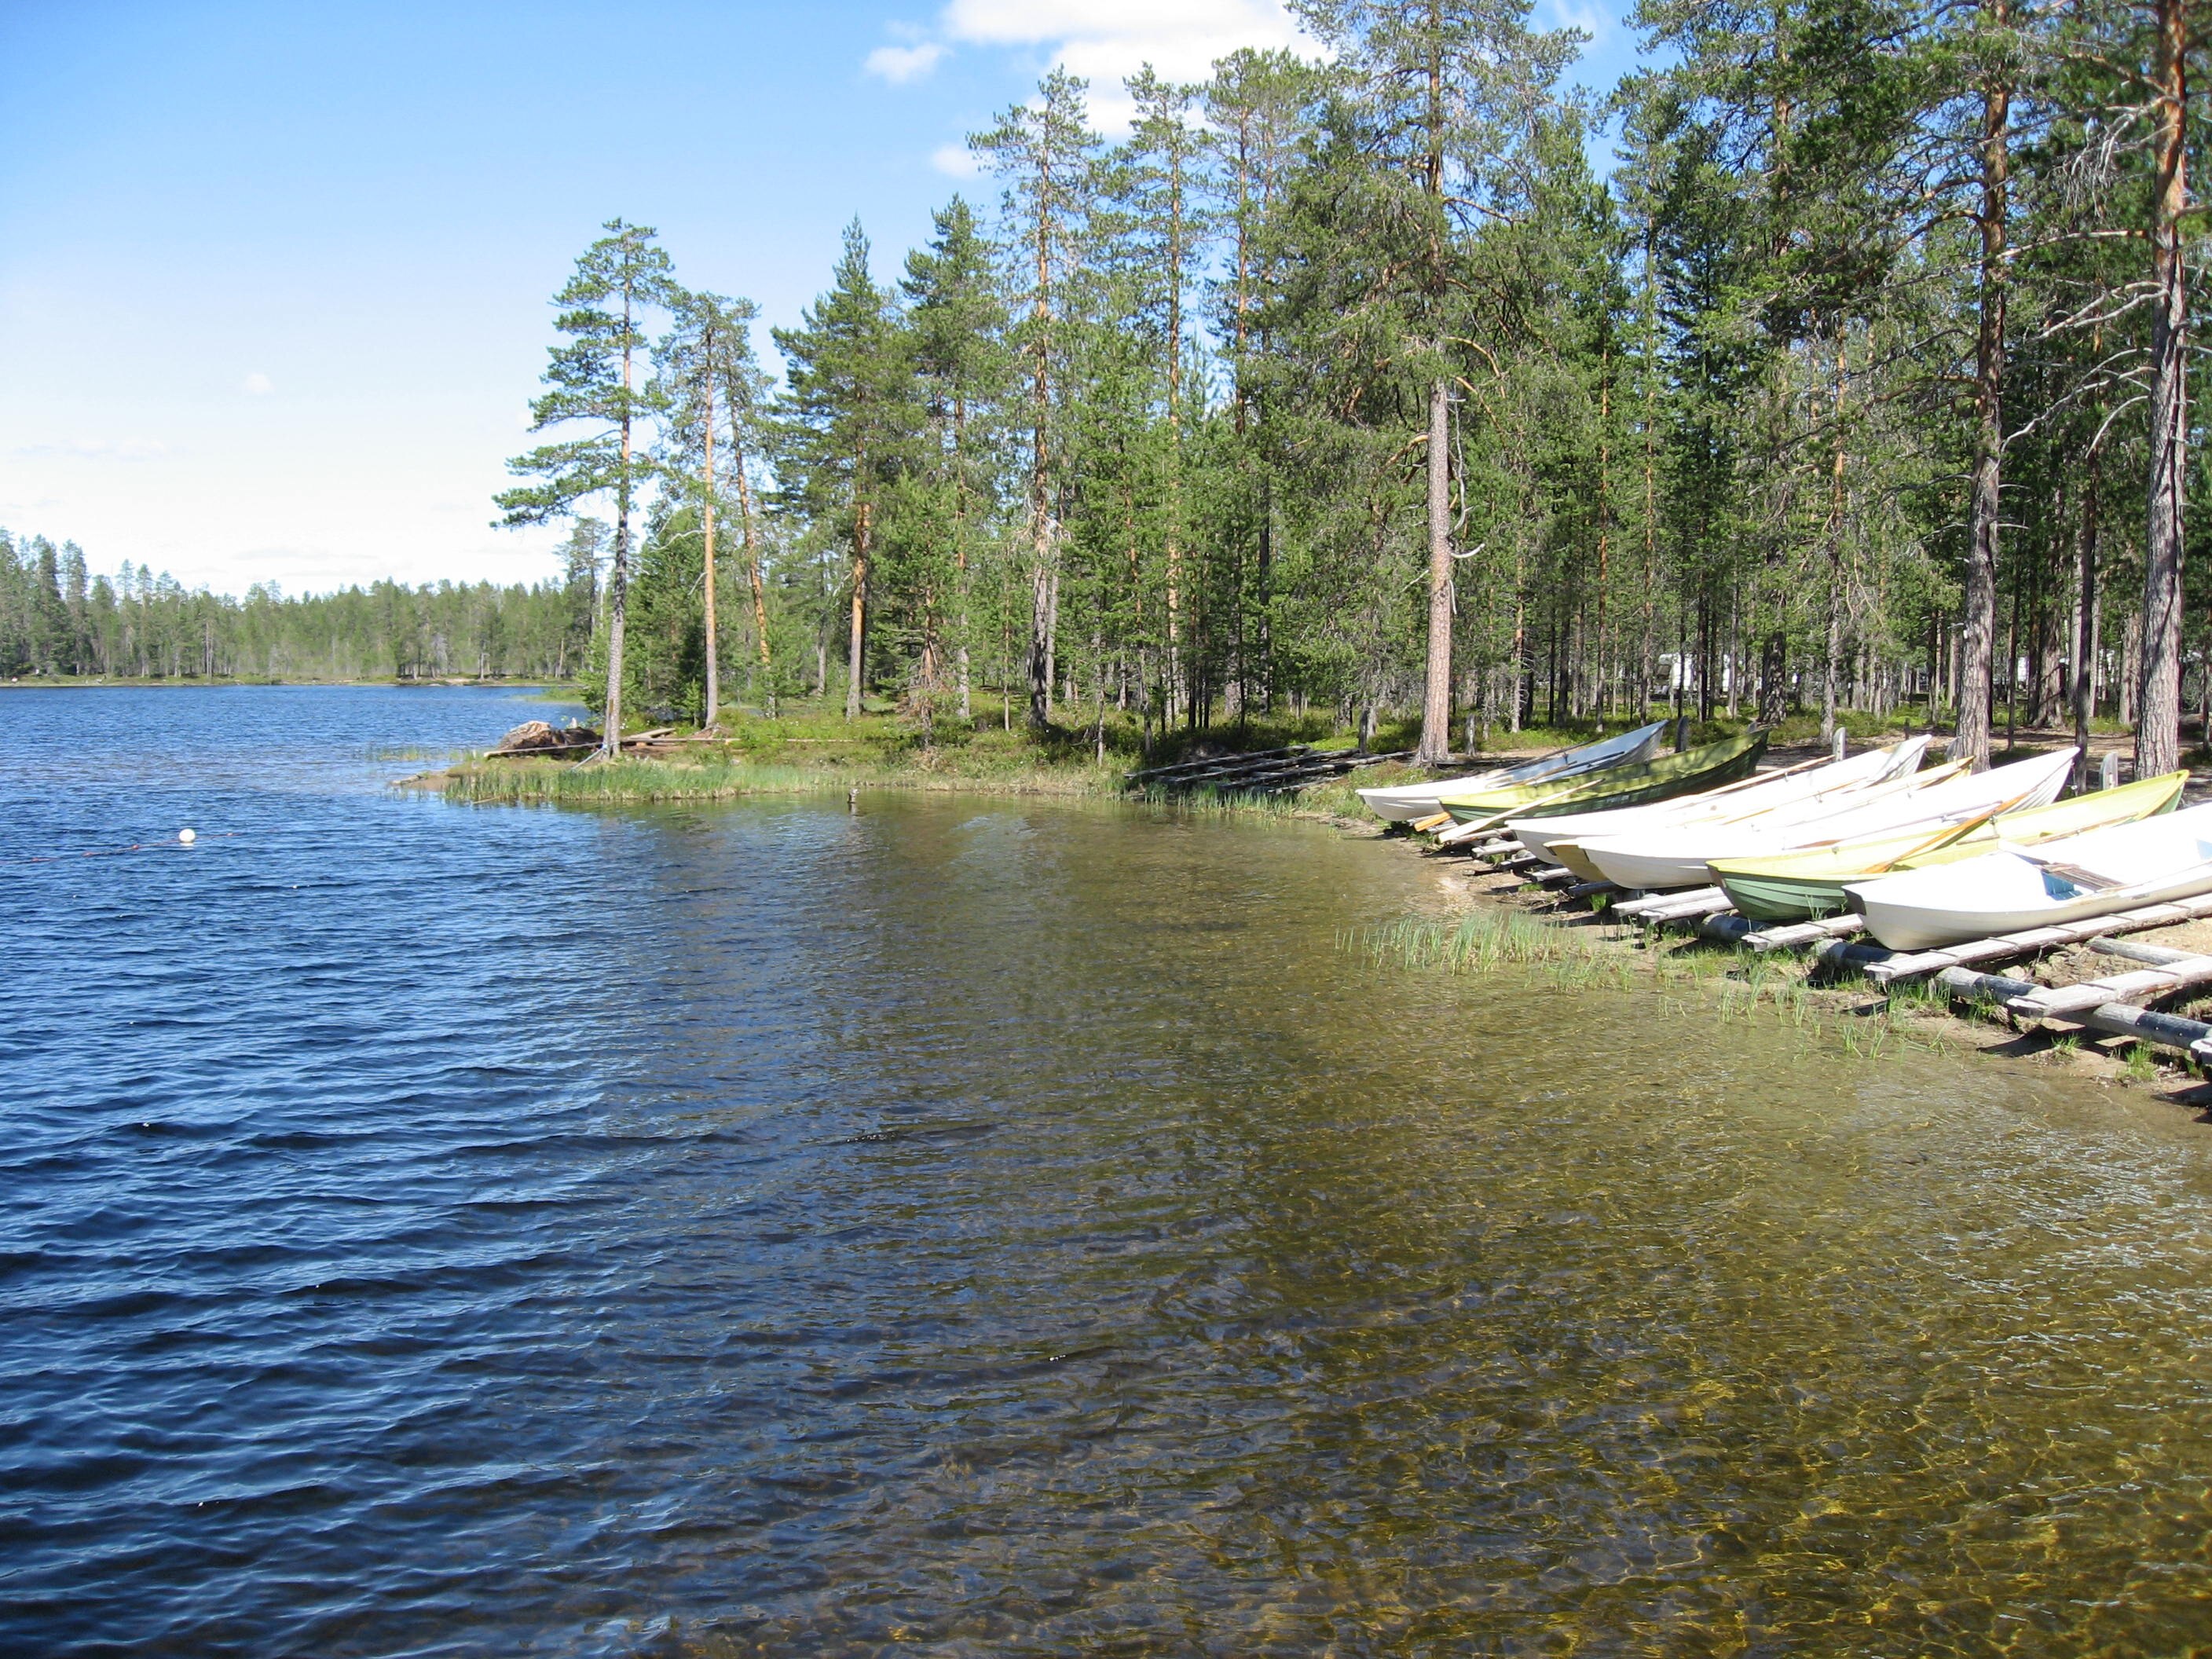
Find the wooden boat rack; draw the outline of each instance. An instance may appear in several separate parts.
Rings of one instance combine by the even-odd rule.
[[[1735,912],[1723,889],[1715,888],[1650,895],[1620,895],[1607,913],[1653,931],[1686,924],[1706,939],[1762,952],[1786,950],[1809,951],[1820,967],[1860,973],[1880,988],[1929,978],[1954,1000],[1994,1005],[2015,1021],[2072,1024],[2183,1053],[2202,1067],[2212,1068],[2212,1024],[2160,1012],[2142,1005],[2212,983],[2212,957],[2126,941],[2128,933],[2212,917],[2212,895],[2154,904],[2066,924],[2033,928],[1922,952],[1895,952],[1854,939],[1864,930],[1864,917],[1848,914],[1814,921],[1764,927]],[[1983,970],[1991,964],[2027,960],[2075,945],[2142,966],[2072,986],[2053,987]],[[1509,836],[1473,848],[1474,855],[1501,871],[1524,869],[1540,861]],[[1568,887],[1566,897],[1587,899],[1621,892],[1609,882],[1584,882]],[[1564,879],[1565,872],[1545,872],[1535,881]]]

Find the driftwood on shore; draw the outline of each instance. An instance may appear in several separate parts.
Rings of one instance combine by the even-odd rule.
[[[604,746],[602,732],[583,726],[556,728],[544,721],[529,721],[510,731],[485,756],[485,759],[555,757],[592,751]],[[674,727],[660,727],[627,735],[620,740],[623,752],[644,756],[663,753],[686,744],[715,741],[708,733],[678,738]]]

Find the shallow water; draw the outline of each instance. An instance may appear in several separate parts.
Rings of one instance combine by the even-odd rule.
[[[265,690],[0,694],[0,1650],[49,1653],[2077,1654],[2185,1651],[2211,1641],[2212,1133],[2118,1095],[1957,1056],[1893,1053],[1870,1062],[1645,993],[1380,971],[1340,948],[1346,932],[1431,901],[1431,874],[1401,849],[1314,830],[975,799],[786,800],[620,815],[459,807],[386,790],[403,750],[482,744],[544,708],[496,692]]]

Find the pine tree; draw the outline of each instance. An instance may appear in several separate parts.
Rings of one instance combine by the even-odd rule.
[[[898,471],[914,422],[910,374],[890,295],[876,285],[869,271],[869,244],[857,221],[847,228],[832,288],[805,314],[800,328],[775,331],[776,343],[787,360],[798,492],[813,515],[842,520],[850,551],[846,718],[859,718],[866,678],[866,641],[874,537],[887,483]]]
[[[727,460],[749,498],[742,435],[760,377],[750,342],[750,328],[758,312],[752,301],[707,293],[677,292],[671,295],[672,327],[655,349],[663,394],[669,401],[670,477],[695,503],[702,526],[704,725],[711,730],[719,721],[720,699],[718,583],[714,538],[722,473],[718,469],[718,447],[726,421],[736,442],[727,446]],[[744,518],[749,565],[757,569],[748,504]]]
[[[1066,292],[1077,277],[1098,147],[1087,123],[1085,81],[1056,69],[1041,81],[1036,105],[1012,106],[990,131],[970,137],[970,148],[989,162],[1002,181],[1017,302],[1027,313],[1016,334],[1016,350],[1026,366],[1029,387],[1028,541],[1030,556],[1030,623],[1028,659],[1029,724],[1041,732],[1049,723],[1060,542],[1054,505],[1056,457],[1054,439],[1060,362],[1066,354]]]
[[[912,363],[919,380],[933,444],[927,465],[933,476],[950,484],[954,568],[957,713],[963,720],[972,720],[971,676],[972,589],[979,520],[995,507],[998,401],[1005,393],[1009,363],[1005,343],[1006,313],[991,263],[991,252],[966,202],[957,196],[933,218],[934,234],[928,246],[909,253],[902,283]]]
[[[638,357],[648,349],[644,315],[674,297],[672,267],[653,230],[615,219],[578,260],[575,272],[556,297],[556,328],[569,342],[552,348],[544,381],[550,389],[532,404],[534,432],[580,422],[599,429],[538,448],[509,461],[510,472],[540,480],[498,495],[505,526],[533,525],[574,514],[580,501],[611,491],[617,507],[611,564],[608,576],[604,755],[619,755],[625,666],[623,648],[633,506],[649,470],[640,456],[639,429],[661,412],[658,388],[640,382]]]
[[[1450,387],[1471,342],[1458,336],[1457,302],[1465,286],[1464,237],[1483,215],[1500,165],[1572,49],[1570,37],[1533,33],[1521,0],[1300,0],[1299,15],[1337,51],[1347,137],[1364,164],[1347,232],[1379,246],[1363,262],[1375,280],[1346,300],[1381,319],[1382,347],[1397,377],[1418,386],[1425,472],[1427,569],[1426,651],[1419,763],[1440,765],[1449,757],[1452,689],[1453,577],[1449,447]]]

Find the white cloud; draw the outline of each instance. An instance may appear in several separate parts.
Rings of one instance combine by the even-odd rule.
[[[242,382],[240,389],[247,393],[256,395],[267,395],[274,392],[275,388],[271,379],[264,373],[255,371],[248,374]]]
[[[930,159],[933,165],[939,173],[956,179],[967,179],[977,176],[981,169],[980,161],[965,143],[946,143],[933,151]]]
[[[1147,64],[1169,81],[1191,82],[1208,78],[1216,60],[1241,47],[1291,47],[1313,57],[1320,51],[1278,0],[950,0],[941,22],[948,38],[975,45],[1044,48],[1053,61],[1090,82],[1093,124],[1103,131],[1125,125],[1133,112],[1121,83]]]
[[[912,46],[883,46],[870,52],[864,64],[865,70],[896,85],[927,76],[945,56],[947,48],[939,42],[924,41]]]
[[[1550,27],[1578,29],[1584,33],[1592,45],[1602,41],[1612,33],[1612,19],[1601,7],[1586,0],[1549,0]]]

